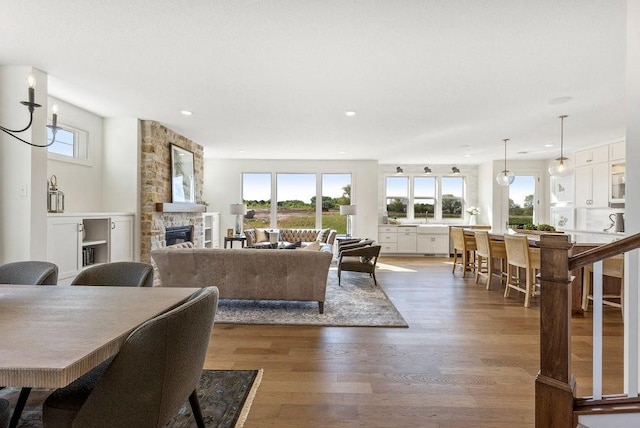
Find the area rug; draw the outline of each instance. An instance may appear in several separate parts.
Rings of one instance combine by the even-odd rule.
[[[255,324],[288,325],[343,326],[366,327],[408,327],[407,323],[380,286],[375,286],[373,280],[367,274],[348,272],[342,272],[342,286],[338,286],[336,268],[332,267],[328,274],[326,297],[323,314],[318,313],[318,302],[277,301],[261,300],[257,301],[247,300],[220,300],[214,322],[220,324]]]
[[[197,390],[206,427],[225,428],[238,428],[242,427],[247,417],[251,404],[261,380],[263,370],[203,370]],[[21,417],[18,427],[27,428],[42,428],[42,404],[52,390],[34,389],[31,393]],[[196,427],[188,401],[165,427],[169,428],[177,428]],[[13,409],[20,391],[20,388],[5,388],[0,391],[0,397],[9,400]]]

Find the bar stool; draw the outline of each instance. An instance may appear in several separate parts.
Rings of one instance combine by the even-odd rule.
[[[624,275],[624,255],[617,255],[603,260],[602,272],[603,276],[608,276],[620,279],[620,290],[619,294],[603,294],[603,305],[620,308],[623,315]],[[588,311],[589,300],[593,300],[591,275],[593,271],[593,265],[586,265],[583,270],[582,310]]]
[[[477,257],[476,284],[481,276],[486,278],[486,289],[489,290],[492,277],[496,276],[500,278],[501,284],[507,280],[506,266],[507,256],[504,242],[495,240],[490,240],[488,232],[484,231],[474,231],[477,249],[476,252]],[[496,273],[494,264],[498,259],[500,262],[500,268],[499,273]]]
[[[505,288],[504,297],[508,297],[510,289],[514,289],[525,294],[524,306],[529,307],[531,298],[536,294],[535,285],[535,272],[540,269],[540,252],[539,248],[530,248],[527,236],[505,236],[504,239],[507,257],[507,280]],[[525,270],[525,280],[523,281],[521,277],[521,269]]]
[[[455,274],[455,270],[457,265],[461,266],[463,274],[463,279],[468,271],[474,272],[476,268],[475,259],[475,252],[477,249],[475,238],[472,236],[466,236],[463,229],[459,227],[451,227],[451,235],[453,242],[453,251],[454,257],[452,273]],[[461,253],[461,261],[458,261],[458,254]]]

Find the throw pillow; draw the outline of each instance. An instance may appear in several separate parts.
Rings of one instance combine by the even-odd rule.
[[[323,229],[318,233],[316,241],[321,242],[326,242],[329,234],[330,233],[330,229]]]
[[[309,251],[319,251],[320,249],[320,244],[318,241],[314,241],[308,245],[301,248],[300,249],[300,250]]]
[[[300,241],[298,241],[298,242],[286,244],[280,247],[282,249],[295,249],[299,247],[301,247],[302,242]]]
[[[265,229],[256,229],[255,232],[256,238],[256,242],[267,242],[269,241],[269,237],[268,234]]]

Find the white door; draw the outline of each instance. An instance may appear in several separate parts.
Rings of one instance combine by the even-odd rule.
[[[125,261],[133,261],[133,216],[115,216],[111,218],[110,245],[110,262]]]

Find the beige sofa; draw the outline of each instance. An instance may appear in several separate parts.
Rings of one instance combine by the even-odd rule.
[[[331,229],[279,229],[278,241],[282,243],[301,243],[301,246],[305,246],[314,241],[319,242],[326,251],[332,251],[334,242],[336,235],[336,231]],[[269,235],[269,229],[248,229],[244,231],[246,238],[246,245],[249,247],[256,247],[267,246],[270,244]]]
[[[164,248],[151,251],[152,258],[157,267],[160,279],[160,286],[169,287],[195,287],[218,286],[220,299],[268,300],[317,301],[319,305],[319,312],[323,314],[328,272],[332,257],[332,253],[321,251],[291,250],[225,249]]]

